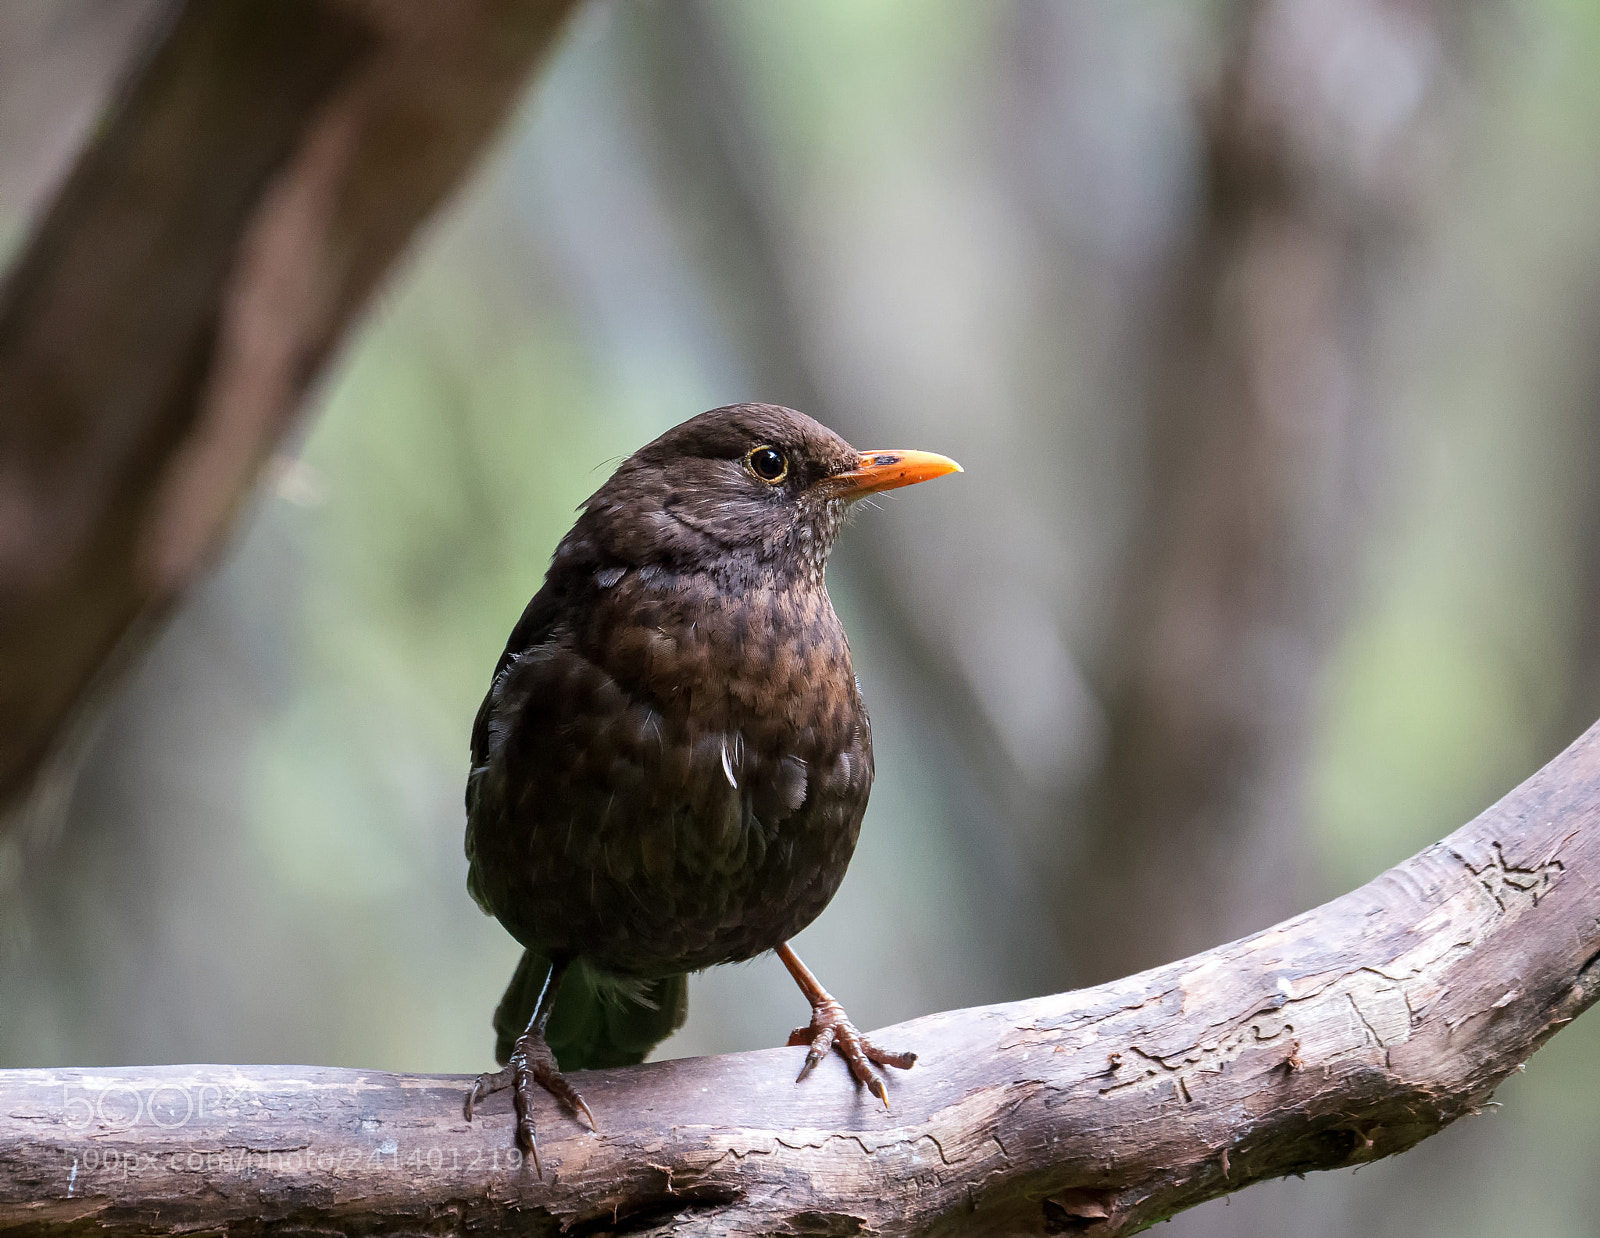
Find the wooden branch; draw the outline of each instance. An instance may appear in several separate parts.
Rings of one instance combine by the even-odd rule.
[[[110,660],[167,608],[213,554],[324,362],[375,285],[418,227],[466,172],[519,94],[533,60],[549,45],[574,0],[173,0],[168,21],[0,289],[0,680],[0,805],[22,796]]]
[[[796,1087],[800,1049],[780,1049],[586,1074],[580,1084],[604,1129],[597,1137],[547,1103],[538,1112],[544,1179],[515,1153],[504,1092],[468,1127],[459,1113],[466,1078],[293,1067],[196,1066],[0,1072],[0,1235],[173,1234],[203,1228],[500,1234],[649,1231],[689,1234],[1024,1233],[1121,1234],[1265,1178],[1358,1164],[1401,1151],[1486,1103],[1498,1083],[1600,994],[1600,726],[1470,825],[1355,892],[1254,936],[1137,976],[1076,993],[930,1016],[882,1033],[881,1041],[921,1052],[916,1068],[890,1077],[891,1114],[851,1085],[838,1059]]]

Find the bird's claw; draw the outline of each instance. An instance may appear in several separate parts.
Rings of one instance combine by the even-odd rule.
[[[908,1070],[916,1060],[916,1053],[893,1053],[875,1046],[855,1028],[838,1002],[830,998],[813,1007],[812,1023],[791,1032],[787,1043],[791,1046],[809,1045],[809,1051],[795,1082],[801,1082],[832,1049],[836,1049],[845,1060],[854,1079],[865,1086],[888,1110],[889,1106],[883,1080],[871,1068],[871,1063]]]
[[[519,1038],[506,1065],[498,1071],[479,1075],[468,1090],[464,1105],[465,1120],[471,1121],[474,1106],[478,1100],[508,1088],[512,1089],[516,1121],[516,1141],[532,1159],[537,1173],[542,1176],[532,1116],[532,1105],[535,1087],[542,1088],[575,1115],[582,1114],[592,1130],[598,1133],[598,1125],[592,1113],[580,1095],[560,1072],[556,1058],[541,1036],[530,1032]]]

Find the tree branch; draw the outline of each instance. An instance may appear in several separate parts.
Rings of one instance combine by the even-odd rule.
[[[574,0],[273,0],[174,0],[161,31],[0,289],[0,665],[0,806],[22,795],[110,660],[160,616],[210,558],[296,412],[305,391],[375,285],[421,223],[462,177],[519,94],[532,61],[550,43]]]
[[[0,1072],[0,1235],[166,1234],[227,1225],[230,1232],[329,1226],[365,1234],[650,1231],[699,1234],[912,1232],[1121,1234],[1265,1178],[1365,1163],[1403,1150],[1485,1104],[1497,1084],[1600,994],[1600,725],[1471,824],[1355,892],[1249,938],[1095,989],[917,1019],[881,1036],[922,1054],[916,1069],[890,1078],[891,1114],[851,1084],[837,1059],[798,1088],[792,1081],[802,1051],[781,1049],[591,1073],[580,1082],[604,1129],[596,1137],[546,1103],[538,1114],[544,1179],[515,1154],[504,1092],[468,1127],[459,1114],[465,1078],[313,1068],[200,1066]]]

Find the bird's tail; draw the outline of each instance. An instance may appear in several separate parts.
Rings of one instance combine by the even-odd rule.
[[[567,969],[544,1036],[563,1071],[614,1067],[639,1063],[658,1044],[683,1025],[687,1012],[687,975],[681,974],[648,981],[620,981],[593,973],[580,959]],[[530,1020],[550,966],[549,959],[526,950],[494,1014],[497,1060],[504,1065]]]

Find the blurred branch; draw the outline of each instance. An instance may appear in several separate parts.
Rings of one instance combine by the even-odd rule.
[[[483,1234],[641,1231],[683,1234],[921,1232],[958,1219],[964,1232],[1127,1234],[1195,1204],[1270,1177],[1360,1164],[1404,1150],[1486,1103],[1495,1087],[1549,1037],[1600,997],[1600,725],[1468,826],[1355,892],[1247,939],[1096,989],[921,1018],[882,1035],[923,1055],[915,1070],[892,1079],[892,1115],[850,1086],[838,1059],[800,1088],[790,1083],[800,1050],[777,1050],[587,1074],[580,1085],[604,1126],[598,1138],[546,1105],[540,1112],[542,1180],[513,1151],[506,1094],[471,1127],[459,1115],[466,1078],[294,1067],[197,1067],[0,1071],[0,1235],[169,1234],[222,1226],[284,1223],[385,1234],[443,1227]]]
[[[1303,873],[1302,786],[1314,684],[1343,611],[1363,530],[1364,467],[1375,422],[1371,401],[1384,283],[1416,206],[1425,100],[1445,46],[1435,6],[1376,0],[1334,6],[1260,0],[1237,5],[1219,85],[1204,107],[1203,195],[1192,239],[1174,265],[1148,393],[1146,495],[1107,676],[1108,757],[1090,797],[1093,832],[1070,934],[1094,976],[1114,975],[1268,922],[1295,905]],[[1367,49],[1373,80],[1356,89],[1335,83],[1338,50],[1354,40]]]
[[[573,0],[470,0],[443,6],[408,0],[194,0],[173,4],[157,35],[0,291],[0,579],[0,805],[18,802],[100,680],[124,661],[215,553],[318,373],[376,284],[426,218],[462,178],[519,95],[532,62],[552,41]]]

